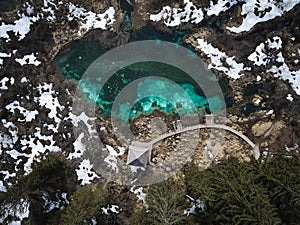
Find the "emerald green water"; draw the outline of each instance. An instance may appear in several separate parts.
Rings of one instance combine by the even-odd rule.
[[[92,62],[104,53],[110,49],[106,48],[99,42],[95,40],[80,40],[72,42],[68,50],[58,56],[56,60],[56,65],[61,72],[62,72],[66,79],[73,78],[77,80],[81,80],[81,77]]]
[[[68,48],[56,58],[56,66],[65,77],[67,79],[74,78],[78,81],[88,100],[99,107],[103,116],[110,116],[113,114],[121,119],[131,119],[141,114],[148,114],[157,109],[169,114],[174,113],[182,113],[187,114],[194,113],[199,107],[205,109],[209,112],[209,108],[208,101],[200,88],[193,79],[178,68],[166,64],[155,62],[143,62],[133,64],[121,69],[110,78],[103,87],[88,78],[82,78],[82,76],[91,63],[109,49],[105,47],[97,40],[87,40],[83,39],[71,43]],[[147,26],[140,30],[132,33],[129,41],[136,41],[148,39],[155,40],[159,46],[161,41],[167,41],[179,44],[183,44],[184,37],[187,31],[177,31],[171,34],[167,34],[157,31],[151,26]],[[120,102],[117,106],[117,110],[112,111],[113,104],[120,96],[124,96],[123,89],[132,82],[137,81],[135,80],[140,79],[134,96],[137,100],[133,106],[126,102]],[[212,97],[212,101],[217,104],[221,100],[216,97]],[[191,53],[188,57],[195,57]],[[101,74],[97,80],[101,81]],[[101,89],[100,95],[97,91]]]
[[[191,78],[182,71],[175,67],[165,64],[154,62],[145,62],[141,63],[136,63],[121,69],[110,78],[102,88],[95,82],[87,78],[80,79],[79,82],[84,93],[87,93],[88,100],[97,105],[99,105],[103,115],[109,116],[112,113],[119,118],[125,120],[129,117],[131,119],[141,114],[150,114],[155,108],[169,114],[173,113],[186,114],[196,113],[199,107],[209,109],[208,102],[206,98],[196,92],[195,88],[196,84]],[[112,112],[112,106],[119,95],[122,95],[121,91],[129,84],[137,79],[141,79],[136,88],[135,99],[141,99],[132,106],[126,102],[118,105],[118,111]],[[97,94],[99,89],[101,89],[100,94]],[[197,87],[198,91],[202,91]],[[220,100],[216,98],[215,101]]]

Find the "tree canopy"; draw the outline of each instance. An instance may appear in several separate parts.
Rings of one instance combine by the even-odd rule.
[[[205,202],[206,211],[198,211],[197,215],[198,221],[206,222],[206,224],[278,224],[297,224],[300,220],[300,209],[299,205],[300,189],[300,166],[298,161],[292,158],[277,157],[279,158],[272,158],[266,161],[257,161],[253,159],[249,162],[241,162],[235,158],[224,161],[204,171],[199,171],[197,167],[188,168],[185,174],[188,193],[192,196]]]

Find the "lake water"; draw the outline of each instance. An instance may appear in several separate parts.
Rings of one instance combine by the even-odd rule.
[[[67,49],[56,58],[56,64],[59,71],[64,75],[66,79],[74,78],[78,81],[82,89],[87,95],[88,100],[99,106],[103,116],[109,116],[113,113],[118,117],[122,119],[128,118],[127,113],[131,119],[141,114],[148,114],[157,109],[169,114],[175,112],[175,108],[183,113],[195,113],[195,109],[201,108],[209,112],[209,108],[208,101],[200,88],[191,77],[181,70],[171,65],[155,62],[144,62],[132,64],[121,69],[111,77],[101,89],[101,93],[97,93],[100,87],[88,78],[81,78],[85,71],[91,64],[96,59],[110,49],[104,47],[99,41],[83,39],[72,42]],[[171,33],[165,33],[155,30],[150,24],[142,29],[131,33],[130,42],[144,40],[156,40],[158,46],[162,40],[182,45],[187,31],[178,31]],[[126,86],[137,79],[141,79],[136,88],[136,99],[140,99],[132,106],[125,103],[118,105],[116,111],[112,112],[112,107],[116,99],[120,94],[125,95],[121,92]],[[228,93],[229,89],[224,80],[220,84]],[[212,97],[211,101],[213,101],[217,104],[220,99]],[[187,56],[190,57],[195,57],[194,53]],[[184,46],[192,50],[191,46],[184,45]],[[100,74],[99,79],[102,79]]]

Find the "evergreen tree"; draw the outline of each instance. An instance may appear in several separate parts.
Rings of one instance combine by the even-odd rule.
[[[98,183],[97,185],[91,184],[84,186],[80,186],[76,192],[72,195],[70,203],[62,213],[61,212],[59,223],[52,222],[51,225],[55,225],[59,224],[64,225],[74,225],[78,224],[82,225],[87,224],[93,224],[93,222],[97,222],[97,224],[106,225],[122,225],[131,224],[129,219],[133,211],[136,201],[134,194],[124,187],[114,183],[110,183],[106,184]],[[112,205],[118,206],[117,211],[110,210]]]
[[[256,173],[258,177],[258,181],[262,183],[266,190],[268,194],[272,204],[276,207],[283,224],[292,224],[294,225],[299,224],[300,218],[300,164],[298,160],[294,158],[281,157],[269,158],[265,163],[254,162],[255,173]]]
[[[71,199],[70,205],[66,208],[65,212],[61,216],[61,220],[60,225],[88,225],[93,224],[93,220],[98,222],[98,224],[109,224],[105,221],[107,220],[106,215],[102,213],[102,208],[107,206],[108,201],[109,197],[107,190],[101,185],[96,186],[92,185],[84,186],[79,187],[77,191],[73,195]]]
[[[143,207],[143,208],[136,210],[137,211],[133,213],[130,219],[131,223],[131,225],[142,225],[140,224],[147,225],[151,225],[151,220],[149,218],[149,214],[147,214],[147,212],[146,208]]]
[[[149,206],[148,210],[143,209],[135,213],[132,218],[132,224],[155,225],[175,225],[184,224],[186,220],[186,217],[183,213],[187,206],[185,199],[185,187],[170,180],[169,180],[150,186],[147,194],[146,201]]]
[[[280,220],[277,215],[276,211],[276,207],[271,204],[270,199],[263,186],[260,182],[257,181],[251,165],[254,162],[246,163],[240,163],[236,158],[232,158],[223,162],[222,162],[207,170],[201,172],[194,168],[188,169],[186,173],[186,180],[189,193],[193,196],[205,202],[206,206],[206,211],[204,217],[206,221],[211,221],[211,224],[259,224],[263,225],[272,224],[280,224]],[[198,212],[202,218],[203,217],[203,213]]]
[[[57,194],[64,192],[69,194],[75,191],[76,183],[77,181],[75,171],[71,164],[66,159],[64,155],[60,153],[49,153],[45,159],[40,162],[35,162],[32,166],[32,172],[26,176],[18,176],[14,185],[10,186],[7,191],[0,193],[0,199],[1,205],[0,210],[0,214],[4,214],[6,210],[16,211],[22,211],[22,208],[19,208],[19,202],[22,200],[30,204],[30,224],[37,224],[46,223],[48,215],[44,212],[46,211],[44,207],[45,203],[43,196],[47,195],[48,199],[51,201],[57,201]]]

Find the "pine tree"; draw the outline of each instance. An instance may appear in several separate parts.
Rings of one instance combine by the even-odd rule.
[[[15,183],[8,188],[7,192],[1,193],[0,196],[1,203],[0,214],[4,214],[6,210],[16,211],[22,211],[22,208],[19,208],[19,202],[22,200],[30,204],[30,217],[29,219],[31,224],[40,224],[46,222],[48,215],[45,214],[43,195],[47,195],[50,201],[57,201],[57,194],[63,192],[68,193],[72,193],[75,189],[76,180],[72,179],[76,176],[74,169],[70,163],[68,163],[64,155],[60,153],[49,153],[46,158],[39,162],[35,162],[32,166],[32,172],[26,176],[18,176]]]
[[[93,220],[100,222],[100,224],[109,224],[105,222],[106,217],[102,212],[102,207],[106,207],[109,199],[109,196],[107,190],[103,188],[103,185],[93,186],[95,185],[90,185],[86,186],[82,186],[78,188],[78,189],[72,196],[70,204],[65,211],[61,216],[61,220],[60,225],[91,225]]]
[[[187,170],[186,175],[187,187],[190,194],[205,202],[206,206],[206,220],[211,220],[213,224],[259,224],[263,225],[272,224],[280,224],[280,220],[277,215],[275,207],[271,203],[269,197],[265,192],[265,190],[262,184],[256,182],[255,176],[252,172],[251,163],[241,163],[234,157],[207,170],[201,172],[193,168]]]
[[[259,182],[263,184],[268,194],[272,204],[276,207],[279,215],[282,220],[283,224],[299,224],[300,218],[300,164],[298,160],[294,158],[280,157],[276,157],[274,158],[270,158],[267,162],[263,163],[256,162],[257,166],[255,167]]]
[[[177,183],[176,183],[171,180],[169,180],[150,186],[147,194],[146,201],[149,206],[147,212],[143,209],[135,213],[132,219],[133,224],[154,225],[175,225],[184,224],[187,218],[184,214],[184,210],[187,206],[185,200],[185,188]]]

